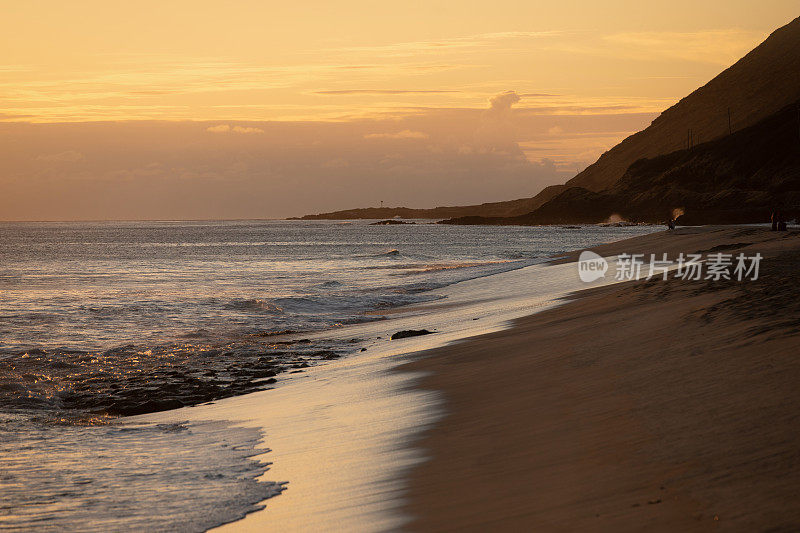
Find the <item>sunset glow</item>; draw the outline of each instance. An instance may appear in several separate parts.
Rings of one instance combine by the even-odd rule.
[[[238,1],[232,9],[212,2],[145,2],[134,10],[105,2],[81,2],[78,6],[46,1],[8,5],[0,23],[0,111],[3,169],[2,218],[106,218],[105,210],[54,210],[46,195],[32,206],[31,178],[49,174],[90,181],[88,195],[99,195],[104,176],[154,174],[154,167],[169,165],[149,152],[148,142],[173,144],[179,130],[188,143],[223,143],[226,150],[257,145],[284,153],[314,138],[303,157],[318,161],[310,171],[292,157],[271,165],[271,175],[232,153],[224,166],[209,162],[201,170],[178,154],[186,145],[174,146],[172,171],[159,174],[166,182],[179,175],[234,176],[263,184],[277,180],[335,180],[344,191],[338,200],[335,191],[297,203],[265,199],[258,209],[232,197],[213,209],[205,199],[179,208],[187,217],[281,217],[310,210],[349,207],[390,195],[396,202],[421,207],[532,195],[546,185],[565,181],[621,139],[647,125],[660,112],[734,62],[794,14],[794,2],[772,1],[769,10],[746,1],[698,3],[683,1],[653,7],[619,0],[615,2],[504,2],[500,4],[428,2],[403,6],[366,2],[288,4]],[[91,155],[97,145],[84,143],[100,126],[79,123],[116,121],[136,143],[137,163]],[[403,194],[381,185],[368,197],[360,196],[360,181],[371,175],[381,182],[395,178],[385,172],[386,161],[405,160],[396,179],[436,181],[423,197]],[[487,152],[513,155],[484,168],[502,182],[498,189],[470,185],[472,164],[454,160]],[[462,165],[469,176],[458,195],[443,195],[458,178],[430,174],[440,153],[453,153],[447,172]],[[19,123],[72,123],[70,142],[49,143],[48,127],[22,128]],[[133,121],[211,121],[187,130],[178,124],[123,127]],[[525,180],[502,169],[519,165],[519,156],[532,165]],[[145,205],[144,211],[126,217],[170,217],[162,207]],[[510,91],[517,96],[491,107],[490,99]],[[327,171],[348,168],[346,178]],[[278,140],[265,140],[273,131]]]

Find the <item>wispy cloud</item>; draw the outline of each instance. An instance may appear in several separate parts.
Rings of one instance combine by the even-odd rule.
[[[240,134],[257,134],[264,133],[263,129],[255,127],[234,126],[232,127],[227,124],[219,124],[221,125],[207,127],[205,131],[212,133],[225,134],[229,133]]]
[[[694,62],[704,62],[722,65],[727,65],[737,60],[756,44],[764,39],[766,35],[762,32],[751,31],[739,29],[718,29],[693,32],[636,32],[620,33],[604,36],[603,40],[614,45],[621,45],[627,53],[639,57],[650,57],[657,56]]]
[[[377,53],[393,55],[415,54],[420,52],[475,48],[489,46],[496,46],[498,42],[549,38],[565,33],[560,31],[540,31],[536,32],[514,31],[503,32],[482,33],[464,36],[439,39],[390,43],[388,44],[352,46],[333,49],[335,51],[353,53]]]
[[[35,158],[40,161],[74,163],[86,159],[83,153],[71,150],[61,152],[52,154],[41,154]]]
[[[506,87],[529,88],[515,93],[523,100],[515,112],[546,113],[604,113],[632,106],[645,111],[660,110],[675,102],[691,84],[675,83],[659,91],[675,90],[672,99],[650,98],[647,104],[631,95],[653,89],[648,79],[682,79],[664,74],[692,72],[692,78],[702,79],[714,74],[717,66],[731,63],[764,36],[752,31],[723,29],[697,32],[632,32],[605,34],[598,32],[494,32],[438,39],[327,49],[324,56],[300,53],[300,60],[281,65],[207,57],[184,58],[167,55],[101,58],[96,65],[68,71],[23,68],[12,65],[0,68],[0,72],[15,73],[0,79],[0,92],[3,96],[0,121],[50,122],[141,119],[278,120],[306,120],[335,121],[360,120],[370,116],[415,113],[412,108],[483,109],[487,97]],[[583,66],[579,85],[571,80],[560,63],[572,60]],[[605,95],[625,95],[608,104],[592,103],[587,91]],[[613,71],[629,59],[646,62],[640,71]],[[558,56],[556,71],[529,70],[523,65],[551,62]],[[584,67],[588,57],[597,59],[596,73]],[[616,87],[602,86],[609,73],[614,72]],[[509,71],[518,74],[518,79],[508,79]]]
[[[423,132],[408,130],[403,130],[395,133],[377,133],[367,134],[363,136],[366,139],[428,139],[429,135]]]
[[[315,91],[314,94],[327,95],[389,95],[412,94],[437,94],[458,93],[462,91],[454,90],[409,90],[387,89],[344,89],[342,90],[327,90]]]

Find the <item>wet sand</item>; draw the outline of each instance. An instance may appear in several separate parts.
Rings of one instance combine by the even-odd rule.
[[[721,282],[670,280],[637,281],[583,291],[566,304],[514,322],[514,327],[422,353],[403,369],[429,373],[420,385],[444,395],[445,418],[426,434],[421,443],[431,460],[411,470],[406,511],[414,518],[410,525],[413,530],[615,531],[800,530],[800,506],[795,499],[800,485],[800,286],[800,232],[777,233],[761,228],[684,228],[594,248],[604,256],[624,253],[690,253],[706,251],[763,255],[760,277],[757,281]]]

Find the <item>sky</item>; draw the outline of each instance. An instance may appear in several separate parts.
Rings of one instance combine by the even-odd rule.
[[[657,114],[718,74],[798,14],[796,0],[658,1],[392,2],[152,1],[0,2],[0,220],[279,218],[338,209],[379,205],[426,207],[470,204],[532,196],[545,186],[566,181],[626,136],[647,126]]]

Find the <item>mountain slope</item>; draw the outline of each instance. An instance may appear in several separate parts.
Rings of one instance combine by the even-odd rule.
[[[668,153],[687,147],[687,131],[693,130],[695,142],[712,140],[728,133],[728,109],[731,109],[731,124],[734,131],[754,124],[800,98],[800,17],[774,32],[761,44],[732,66],[661,114],[648,128],[629,137],[600,157],[595,163],[566,183],[567,187],[580,187],[594,191],[599,191],[610,187],[620,179],[631,164],[640,159]]]
[[[507,201],[467,206],[438,207],[430,209],[417,209],[402,207],[361,208],[311,215],[302,216],[301,220],[336,220],[359,219],[387,219],[397,217],[413,219],[437,219],[459,217],[470,215],[489,217],[502,217],[515,216],[533,211],[565,189],[565,185],[556,185],[547,187],[534,197]]]
[[[598,192],[580,187],[571,187],[527,215],[503,218],[486,218],[470,217],[445,221],[456,224],[523,224],[596,223],[605,221],[613,215],[635,222],[665,222],[677,209],[686,212],[678,221],[685,224],[768,222],[773,209],[780,209],[788,219],[800,216],[800,99],[754,125],[728,136],[687,149],[635,162],[613,187]]]
[[[389,208],[357,209],[302,217],[308,219],[386,218],[397,216],[408,218],[459,218],[462,224],[469,218],[474,223],[487,223],[486,217],[518,217],[538,211],[560,196],[561,205],[571,205],[569,216],[595,220],[595,211],[606,211],[607,205],[592,203],[607,198],[604,194],[588,195],[585,191],[599,193],[614,186],[635,162],[687,149],[689,129],[695,145],[727,136],[729,132],[729,108],[731,131],[736,132],[753,125],[800,99],[800,17],[774,32],[761,44],[729,68],[661,114],[645,129],[625,139],[564,185],[548,187],[532,198],[478,205],[427,209]],[[580,198],[586,212],[582,217],[576,210]],[[564,218],[576,222],[579,218]]]

